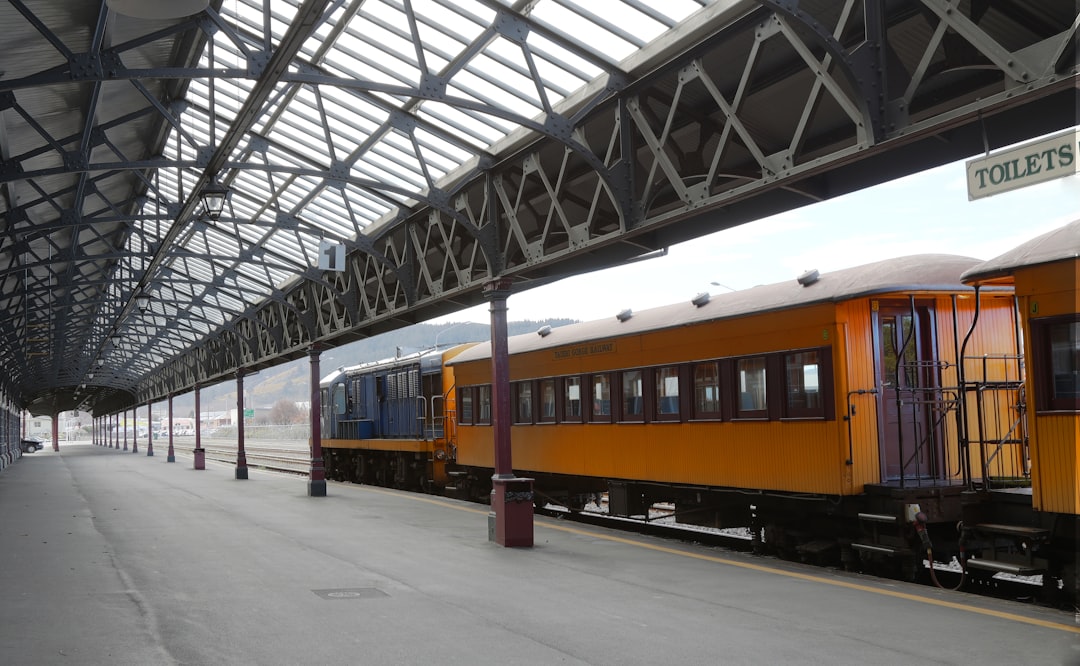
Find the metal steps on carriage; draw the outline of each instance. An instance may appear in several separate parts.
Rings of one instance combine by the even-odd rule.
[[[1021,576],[1030,576],[1045,573],[1047,568],[1047,560],[1035,556],[1039,545],[1049,542],[1051,534],[1048,529],[1005,524],[981,523],[972,528],[978,540],[989,540],[990,545],[979,550],[980,556],[967,558],[966,568],[1001,573],[1006,573]],[[1002,549],[1002,540],[1012,541]]]
[[[859,512],[858,517],[863,533],[861,541],[851,543],[851,548],[862,552],[890,556],[906,556],[912,553],[902,535],[898,517],[894,515]],[[890,526],[894,529],[890,532],[883,531],[883,526]]]

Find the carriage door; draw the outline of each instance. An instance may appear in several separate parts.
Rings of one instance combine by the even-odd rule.
[[[933,477],[935,454],[934,449],[937,438],[930,432],[928,407],[934,383],[932,377],[935,367],[931,309],[927,307],[916,307],[914,313],[909,305],[880,303],[876,313],[877,367],[881,404],[881,456],[884,480],[900,480]]]

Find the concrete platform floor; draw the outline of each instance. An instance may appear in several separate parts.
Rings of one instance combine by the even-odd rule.
[[[538,518],[533,549],[505,549],[487,541],[486,507],[368,487],[330,483],[328,498],[307,498],[305,480],[252,471],[250,480],[236,481],[231,467],[210,465],[196,472],[189,458],[166,464],[163,451],[152,457],[85,445],[63,445],[59,453],[46,450],[28,455],[0,474],[0,664],[778,664],[1080,664],[1080,627],[1069,613],[834,572]]]

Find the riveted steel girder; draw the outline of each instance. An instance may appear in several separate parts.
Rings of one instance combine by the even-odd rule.
[[[412,2],[290,2],[284,14],[257,0],[243,0],[170,25],[128,34],[124,22],[88,12],[89,36],[78,44],[34,3],[16,0],[11,5],[54,55],[38,69],[0,78],[0,138],[16,129],[26,141],[0,151],[1,235],[0,300],[15,314],[0,322],[4,390],[19,403],[78,384],[96,358],[107,356],[110,406],[126,395],[138,403],[302,356],[312,347],[365,337],[484,301],[481,286],[494,278],[512,278],[518,290],[662,249],[669,245],[1074,124],[1077,118],[1076,7],[1048,0],[981,2],[938,0],[721,0],[669,21],[657,4],[625,3],[623,12],[650,5],[644,16],[660,25],[649,37],[618,21],[582,15],[627,50],[613,59],[584,32],[552,22],[544,0],[513,4],[433,0],[418,12]],[[69,126],[37,121],[30,91],[71,84],[80,90],[79,121]],[[215,178],[233,188],[232,207],[216,221],[197,217],[197,191]],[[348,249],[345,271],[321,272],[316,255],[320,239],[340,243]],[[43,330],[68,372],[62,373],[34,353],[29,330]],[[155,58],[147,51],[166,42],[184,57]],[[134,296],[147,291],[155,296],[149,312],[136,311]],[[86,331],[69,350],[54,341],[76,330]],[[108,105],[117,90],[130,102],[123,110]],[[38,316],[36,303],[50,301],[49,317]],[[132,127],[141,127],[142,142],[127,140]]]

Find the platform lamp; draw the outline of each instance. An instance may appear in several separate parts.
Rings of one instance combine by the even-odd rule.
[[[135,297],[135,302],[140,313],[145,313],[149,308],[151,297],[145,292],[140,292]]]
[[[211,220],[218,220],[223,210],[231,192],[228,188],[214,180],[202,188],[199,195],[206,213]]]

